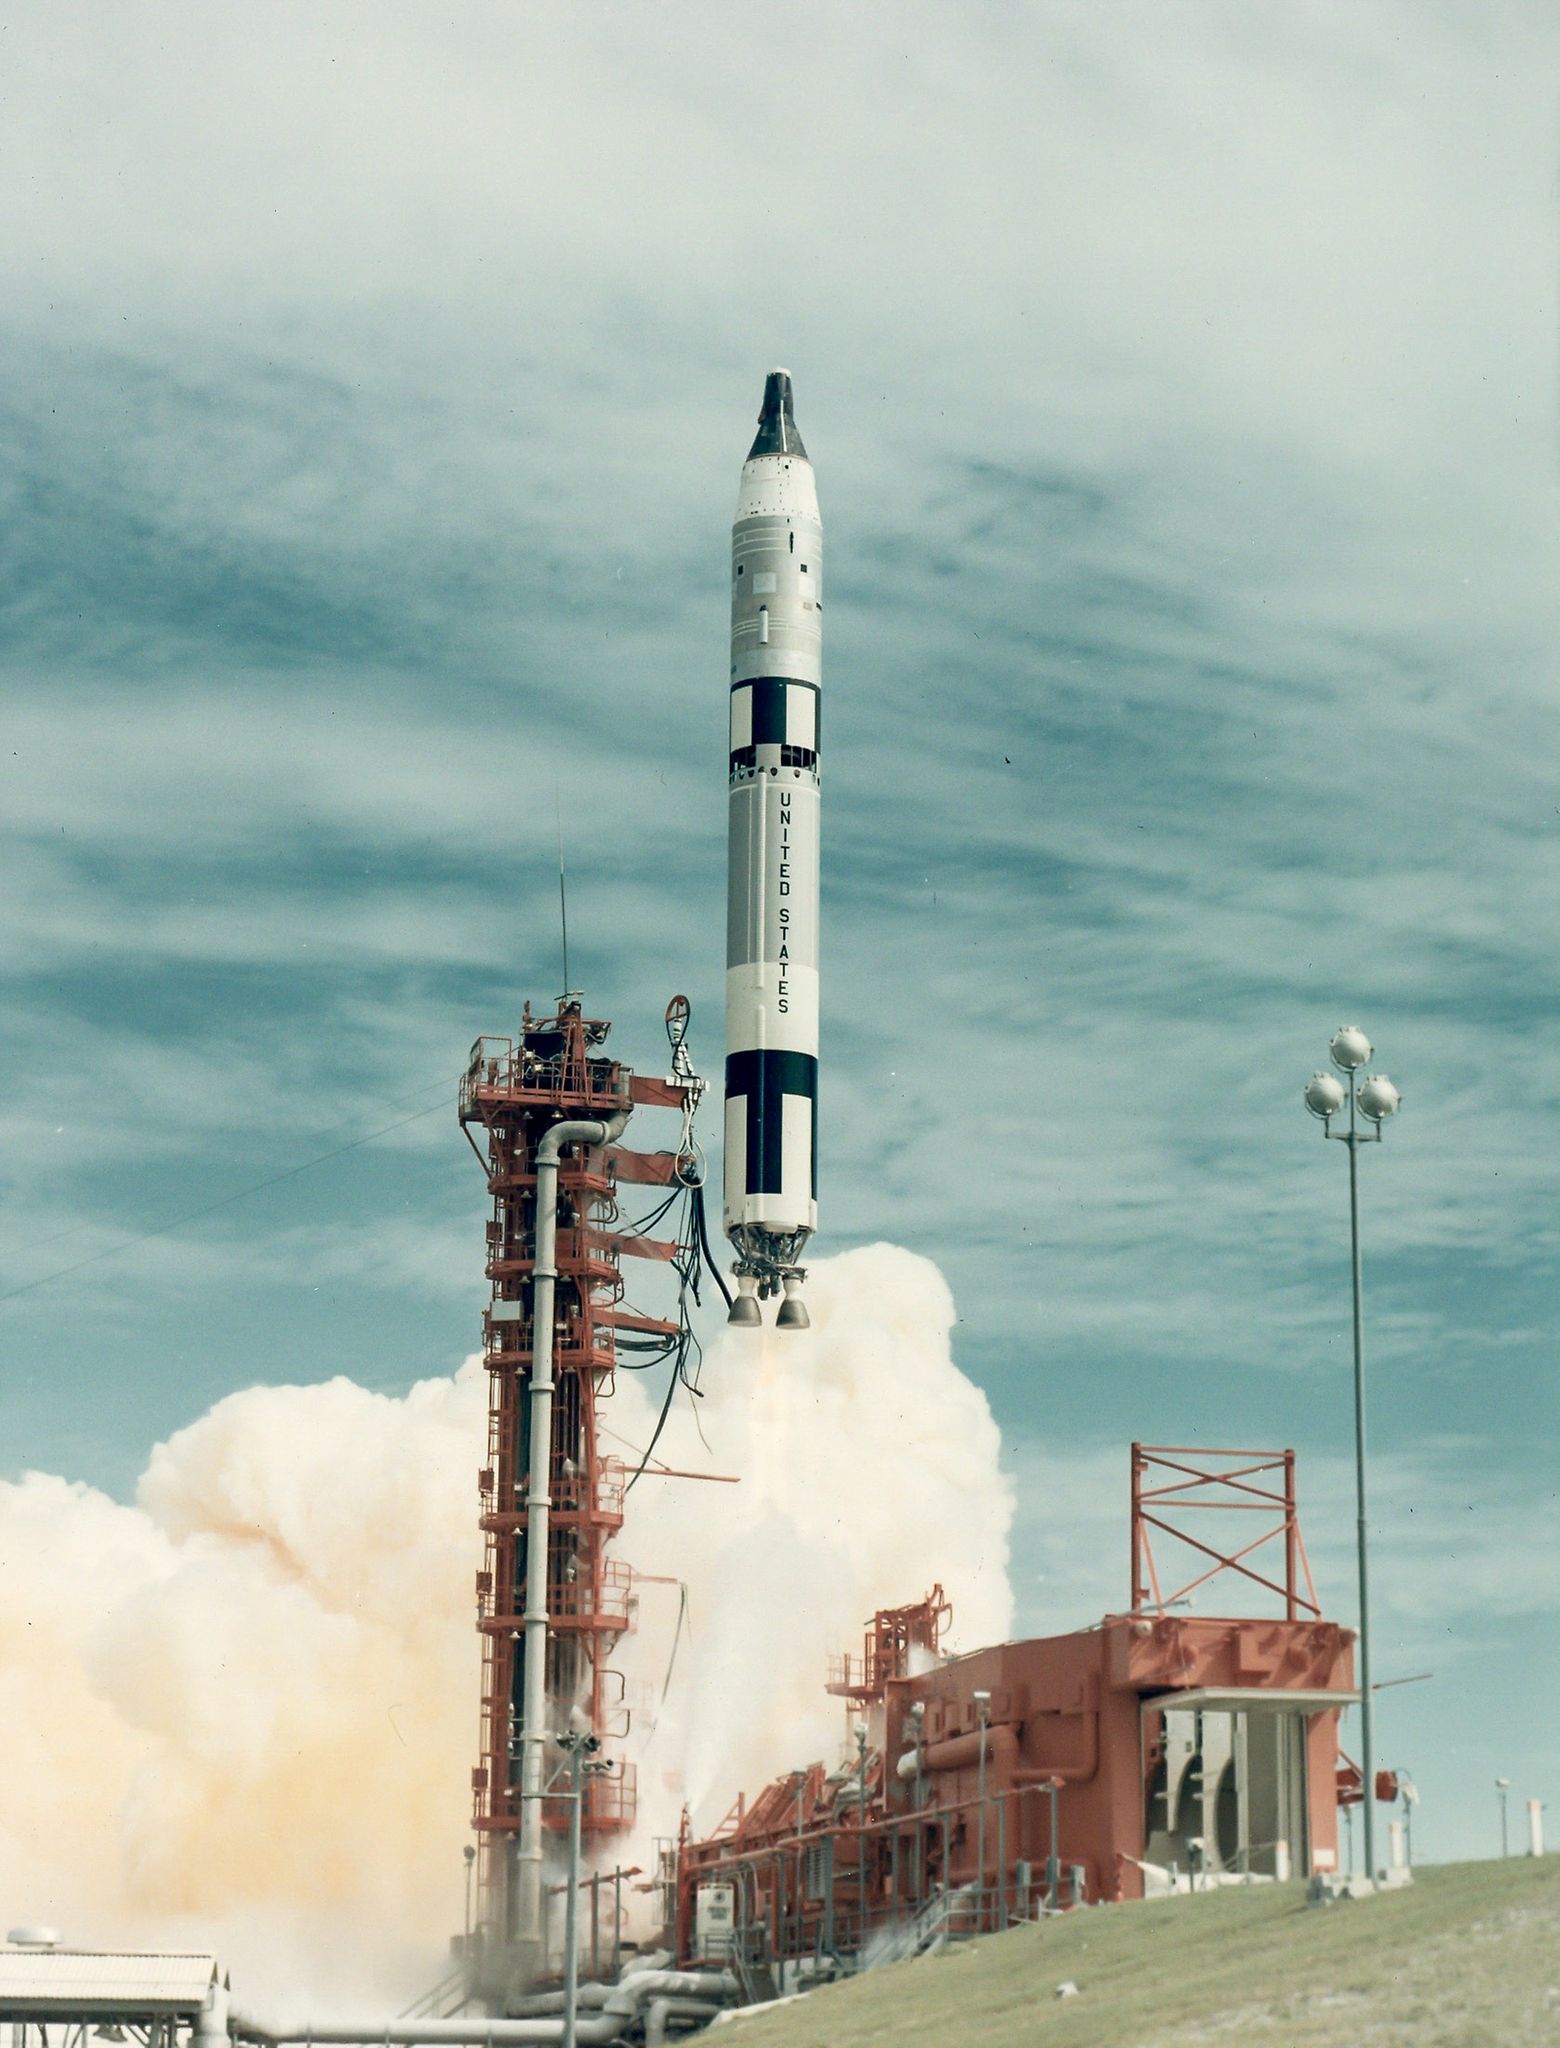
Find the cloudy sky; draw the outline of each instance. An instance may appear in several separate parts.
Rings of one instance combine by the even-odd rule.
[[[1025,1628],[1066,1628],[1124,1601],[1127,1441],[1293,1443],[1328,1608],[1350,1616],[1346,1170],[1298,1099],[1340,1020],[1365,1023],[1406,1107],[1363,1169],[1381,1608],[1377,1675],[1435,1677],[1382,1695],[1380,1744],[1426,1788],[1415,1844],[1436,1857],[1490,1852],[1496,1775],[1556,1803],[1555,902],[1555,30],[1543,4],[1187,5],[740,6],[49,6],[4,25],[0,594],[4,654],[3,1475],[40,1466],[126,1494],[154,1441],[251,1381],[351,1376],[387,1392],[458,1364],[478,1332],[483,1190],[448,1103],[470,1041],[560,987],[555,859],[563,816],[575,972],[627,1059],[657,1067],[665,999],[690,994],[695,1056],[719,1071],[728,519],[766,368],[788,363],[821,486],[829,554],[822,1251],[888,1238],[935,1257],[957,1292],[959,1360],[991,1397],[1022,1497],[1015,1579]]]

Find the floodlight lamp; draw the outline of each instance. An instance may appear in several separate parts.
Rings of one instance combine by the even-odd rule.
[[[1334,1064],[1346,1071],[1353,1071],[1363,1066],[1371,1057],[1373,1048],[1366,1034],[1356,1024],[1338,1027],[1330,1042],[1329,1051]]]
[[[1361,1085],[1358,1098],[1361,1110],[1369,1119],[1378,1125],[1396,1112],[1400,1105],[1401,1097],[1398,1090],[1385,1075],[1370,1075]]]
[[[1498,1776],[1495,1782],[1496,1789],[1501,1790],[1505,1790],[1509,1789],[1511,1781],[1507,1778]]]
[[[1315,1072],[1304,1090],[1305,1105],[1311,1114],[1326,1121],[1341,1109],[1346,1099],[1345,1090],[1335,1075],[1322,1071]]]
[[[866,1722],[858,1719],[853,1725],[853,1734],[858,1744],[864,1744],[867,1738],[868,1730]]]

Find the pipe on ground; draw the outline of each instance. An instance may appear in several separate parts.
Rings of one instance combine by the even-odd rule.
[[[524,2048],[564,2042],[565,2021],[560,2017],[535,2017],[511,2020],[474,2018],[275,2024],[234,2013],[230,2031],[233,2039],[261,2044],[261,2048],[280,2048],[280,2044],[312,2044],[312,2048]],[[619,2039],[651,1999],[708,2001],[712,2008],[730,2001],[739,1988],[730,1972],[657,1970],[640,1972],[608,1990],[601,2013],[578,2021],[575,2036],[581,2048],[603,2048]]]
[[[668,2038],[668,2023],[674,2019],[694,2020],[702,2026],[708,2023],[721,2008],[708,2000],[663,1997],[652,2000],[647,2010],[645,2025],[645,2048],[663,2048]]]

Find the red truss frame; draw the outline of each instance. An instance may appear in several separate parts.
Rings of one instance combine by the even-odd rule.
[[[920,1649],[934,1661],[953,1612],[939,1583],[923,1600],[900,1608],[879,1611],[866,1629],[863,1656],[859,1661],[847,1654],[829,1659],[826,1691],[862,1706],[883,1700],[888,1680],[909,1677],[912,1650]]]
[[[1131,1611],[1163,1613],[1226,1571],[1251,1582],[1283,1600],[1286,1620],[1321,1617],[1295,1505],[1295,1452],[1142,1445],[1131,1445]],[[1181,1526],[1181,1517],[1206,1511],[1244,1512],[1263,1516],[1265,1525],[1235,1549],[1221,1549]],[[1163,1591],[1150,1533],[1156,1531],[1211,1561],[1201,1572],[1170,1592]],[[1271,1578],[1248,1561],[1275,1540],[1283,1544],[1283,1579]]]

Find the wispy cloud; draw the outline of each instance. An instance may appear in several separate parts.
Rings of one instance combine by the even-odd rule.
[[[54,11],[7,32],[9,145],[25,172],[1,263],[9,378],[0,416],[0,653],[5,658],[6,1274],[19,1281],[296,1164],[454,1074],[472,1037],[559,986],[555,819],[563,811],[575,971],[631,1060],[656,1068],[665,997],[693,996],[695,1053],[713,1076],[720,1060],[725,521],[759,373],[790,358],[829,522],[823,1227],[830,1245],[889,1236],[932,1254],[956,1282],[960,1349],[1012,1430],[1056,1446],[1033,1491],[1071,1503],[1049,1572],[1079,1571],[1098,1444],[1217,1416],[1333,1450],[1347,1335],[1342,1160],[1300,1112],[1298,1089],[1345,1014],[1372,1028],[1407,1106],[1365,1173],[1369,1338],[1386,1444],[1426,1484],[1469,1472],[1494,1549],[1433,1553],[1461,1608],[1509,1615],[1500,1480],[1531,1504],[1553,1430],[1553,1016],[1551,18],[1536,7],[1157,7],[860,11],[803,5],[807,89],[789,92],[785,177],[753,142],[754,51],[713,5],[559,13],[474,4],[452,25],[398,2],[332,25],[303,9],[168,11],[155,39],[106,5]],[[111,1477],[222,1387],[274,1367],[407,1381],[465,1351],[478,1297],[482,1182],[444,1114],[14,1305],[20,1434]],[[113,1354],[82,1340],[83,1309],[116,1316]]]

